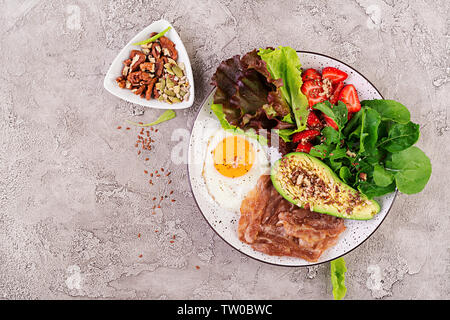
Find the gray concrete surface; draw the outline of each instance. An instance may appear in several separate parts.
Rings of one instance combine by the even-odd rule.
[[[174,129],[191,129],[199,105],[210,89],[210,78],[220,60],[259,47],[282,45],[329,54],[353,66],[369,78],[385,97],[399,100],[410,108],[413,120],[421,124],[421,138],[418,144],[432,159],[433,173],[429,184],[421,194],[410,196],[400,195],[384,223],[368,241],[346,256],[348,299],[450,299],[449,173],[450,137],[448,118],[450,79],[450,3],[446,1],[366,0],[344,1],[116,1],[0,0],[0,299],[66,299],[91,298],[178,299],[193,298],[328,299],[332,298],[328,264],[307,268],[288,268],[266,265],[245,257],[218,238],[203,219],[191,195],[185,165],[171,163],[169,154],[178,142],[171,139]],[[143,156],[137,156],[135,146],[136,130],[118,130],[117,126],[126,126],[125,119],[151,121],[162,111],[142,108],[120,100],[102,89],[103,77],[116,54],[131,37],[153,21],[164,17],[174,24],[186,45],[193,66],[197,99],[191,109],[177,112],[177,118],[159,126],[153,150]],[[161,167],[172,170],[173,189],[161,180],[150,186],[143,170],[157,170]],[[171,190],[176,202],[163,201],[161,210],[152,215],[153,198]]]

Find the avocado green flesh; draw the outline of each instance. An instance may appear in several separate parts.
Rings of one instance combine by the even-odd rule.
[[[308,208],[313,211],[342,218],[358,220],[368,220],[373,218],[380,210],[379,204],[374,200],[370,200],[364,195],[347,185],[325,164],[316,158],[301,152],[295,152],[286,155],[280,159],[272,166],[271,175],[272,182],[277,191],[288,201],[302,208]]]

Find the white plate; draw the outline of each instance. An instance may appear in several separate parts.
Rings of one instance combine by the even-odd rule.
[[[104,80],[104,88],[114,95],[124,100],[147,107],[162,109],[184,109],[192,106],[194,99],[194,84],[192,71],[190,61],[184,45],[175,29],[173,27],[167,20],[160,20],[151,24],[135,36],[120,52],[114,60],[107,73]],[[156,99],[147,100],[131,92],[131,90],[120,88],[116,82],[116,78],[120,76],[123,68],[123,61],[129,58],[130,50],[140,50],[142,47],[132,44],[148,39],[152,32],[160,32],[167,28],[169,26],[172,28],[164,35],[167,37],[175,44],[178,52],[178,62],[183,62],[185,65],[186,75],[191,86],[189,99],[180,103],[170,104],[159,101]]]
[[[241,242],[237,235],[237,228],[240,215],[220,208],[217,204],[209,195],[202,176],[203,159],[205,158],[206,145],[211,134],[220,128],[220,124],[210,108],[213,98],[213,91],[203,103],[199,111],[191,133],[189,152],[188,172],[192,190],[194,197],[200,210],[209,224],[223,240],[239,251],[255,259],[268,263],[285,266],[309,266],[330,261],[339,257],[353,250],[363,242],[375,231],[385,218],[395,198],[396,192],[376,199],[381,207],[381,211],[372,219],[367,221],[345,220],[346,229],[339,237],[338,243],[324,252],[317,262],[312,263],[300,258],[271,256],[254,250],[251,246]],[[324,67],[329,66],[338,68],[350,75],[345,83],[354,84],[361,100],[372,99],[382,99],[381,93],[361,74],[349,66],[330,57],[315,53],[301,51],[297,53],[304,68],[314,68],[320,70]]]

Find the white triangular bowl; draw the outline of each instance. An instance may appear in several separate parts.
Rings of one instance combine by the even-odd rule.
[[[183,109],[191,107],[194,101],[194,84],[192,70],[189,58],[184,45],[178,34],[172,25],[167,20],[158,20],[144,29],[131,39],[127,45],[121,50],[112,63],[104,79],[104,86],[107,91],[116,96],[122,99],[142,106],[160,109]],[[142,49],[138,46],[132,44],[149,38],[149,35],[153,32],[161,32],[169,26],[172,28],[164,35],[175,43],[178,54],[178,58],[177,62],[183,62],[185,66],[186,75],[190,84],[190,93],[188,101],[184,101],[180,103],[170,104],[159,101],[156,99],[147,100],[133,93],[129,90],[120,88],[116,82],[116,78],[120,76],[123,68],[123,61],[129,58],[130,51]]]

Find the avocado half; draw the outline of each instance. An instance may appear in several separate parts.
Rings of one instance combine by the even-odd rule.
[[[272,166],[271,173],[271,179],[274,186],[279,193],[288,201],[298,206],[309,210],[342,218],[358,220],[368,220],[373,218],[380,210],[380,206],[375,200],[370,200],[363,194],[344,183],[328,166],[318,159],[306,153],[300,152],[294,152],[286,155],[280,159]]]

